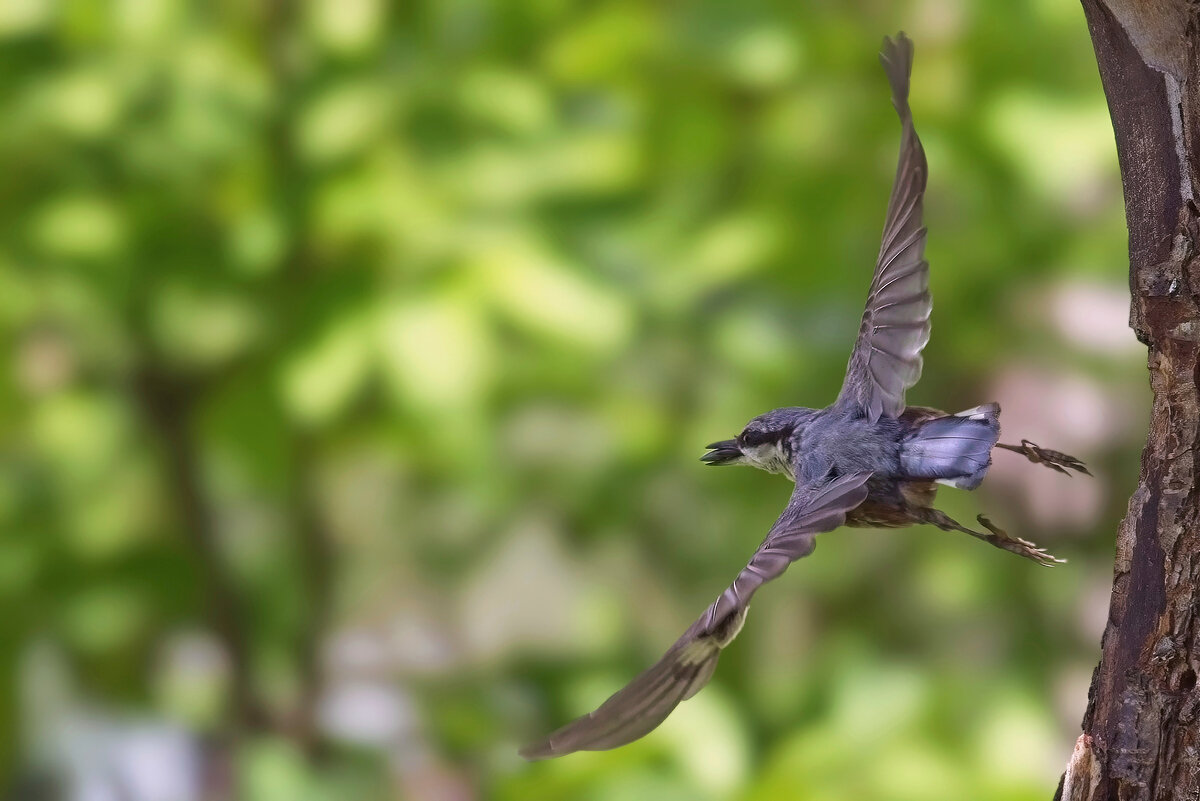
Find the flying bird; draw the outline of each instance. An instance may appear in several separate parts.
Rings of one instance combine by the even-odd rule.
[[[923,348],[929,340],[931,304],[925,255],[926,228],[921,220],[928,165],[907,103],[914,51],[912,41],[904,33],[885,39],[880,57],[902,127],[898,165],[866,306],[840,395],[824,409],[793,407],[776,409],[752,419],[734,439],[711,443],[702,459],[710,465],[748,465],[789,477],[796,485],[788,504],[735,580],[655,663],[597,708],[520,752],[528,760],[546,759],[582,750],[604,750],[624,745],[651,732],[682,702],[700,690],[713,675],[720,653],[739,634],[755,591],[814,550],[816,535],[842,526],[897,527],[928,523],[944,530],[962,532],[1046,566],[1062,561],[1030,542],[1007,534],[981,514],[976,519],[983,531],[964,526],[932,506],[938,483],[971,491],[980,485],[990,465],[992,448],[1006,449],[1061,472],[1089,472],[1079,460],[1024,440],[1018,445],[998,443],[1000,406],[993,402],[953,414],[926,407],[906,406],[905,393],[921,376]]]

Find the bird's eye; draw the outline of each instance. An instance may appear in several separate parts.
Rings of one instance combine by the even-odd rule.
[[[747,429],[738,437],[739,445],[750,447],[754,447],[766,442],[769,438],[766,432],[760,431],[756,431]]]

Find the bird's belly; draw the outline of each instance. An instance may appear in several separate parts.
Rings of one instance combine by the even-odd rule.
[[[919,523],[920,519],[913,514],[914,510],[928,508],[932,505],[937,489],[935,482],[925,481],[888,481],[872,487],[867,499],[847,515],[846,526],[887,528],[902,527]]]

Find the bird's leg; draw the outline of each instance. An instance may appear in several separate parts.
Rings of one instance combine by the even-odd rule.
[[[996,526],[982,514],[977,516],[977,521],[990,533],[984,533],[967,528],[939,510],[931,508],[919,509],[919,521],[933,525],[945,531],[959,531],[980,539],[994,546],[1024,557],[1044,566],[1052,566],[1066,561],[1055,557],[1033,543],[1011,535]]]
[[[1054,556],[1044,549],[1029,541],[1010,535],[990,521],[985,515],[981,514],[977,516],[977,521],[989,531],[991,535],[985,540],[996,546],[1032,560],[1047,567],[1067,562]]]
[[[1028,440],[1022,438],[1021,445],[998,443],[994,446],[1023,455],[1035,464],[1042,464],[1064,474],[1069,474],[1068,468],[1088,475],[1092,475],[1085,465],[1076,458],[1058,451],[1042,448]]]

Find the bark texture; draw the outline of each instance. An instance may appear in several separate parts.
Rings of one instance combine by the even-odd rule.
[[[1200,800],[1200,693],[1196,689],[1200,658],[1200,533],[1195,463],[1200,431],[1200,262],[1196,261],[1200,222],[1194,195],[1200,161],[1195,139],[1200,128],[1199,4],[1193,0],[1082,0],[1115,132],[1129,229],[1131,326],[1147,348],[1153,407],[1138,486],[1118,531],[1110,613],[1080,735],[1055,798],[1069,801]]]

